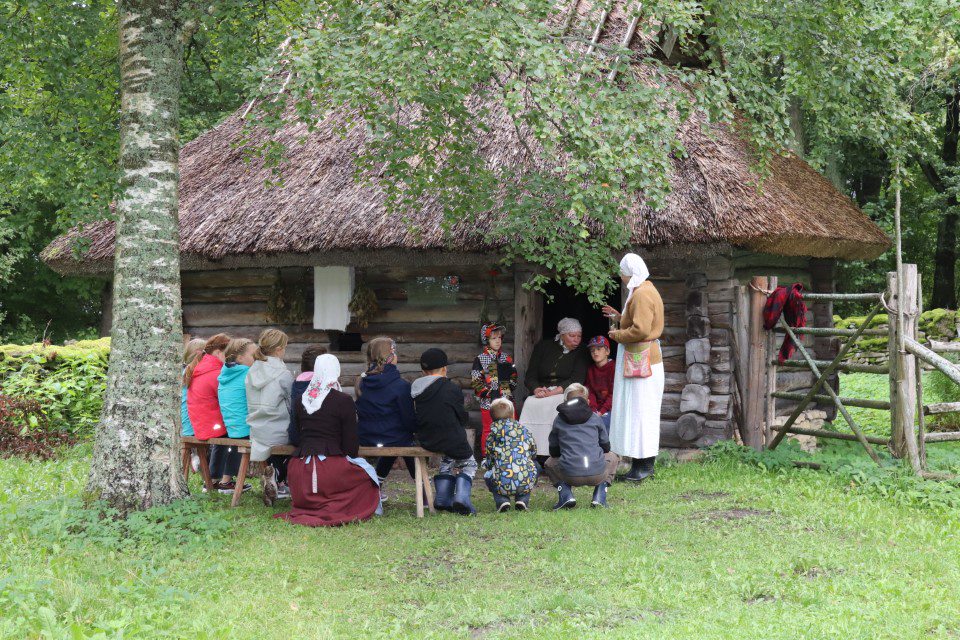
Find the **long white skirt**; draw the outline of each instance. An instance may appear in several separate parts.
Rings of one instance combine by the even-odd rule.
[[[558,414],[557,408],[563,401],[563,393],[539,399],[532,395],[525,399],[519,420],[520,424],[527,428],[535,439],[538,455],[549,455],[549,435],[552,429],[554,421]]]
[[[652,375],[647,378],[624,378],[623,371],[624,347],[618,348],[611,414],[610,437],[611,449],[619,455],[632,458],[645,458],[657,456],[659,449],[661,406],[665,380],[663,363],[652,365]]]

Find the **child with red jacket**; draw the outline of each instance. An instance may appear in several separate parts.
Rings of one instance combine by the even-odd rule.
[[[616,366],[614,361],[610,359],[610,343],[606,337],[601,335],[593,337],[587,345],[594,364],[587,369],[586,384],[589,394],[589,405],[591,410],[600,416],[609,429],[610,415],[613,399],[613,390]]]

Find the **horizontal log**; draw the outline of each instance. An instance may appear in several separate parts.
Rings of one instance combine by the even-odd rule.
[[[937,353],[960,353],[960,342],[947,342],[931,340],[930,343],[930,349]]]
[[[960,412],[960,402],[945,402],[941,403],[933,403],[924,405],[924,415],[935,415]]]
[[[694,446],[700,448],[708,447],[720,441],[730,439],[732,435],[732,426],[730,422],[725,420],[708,420],[704,424],[699,437],[692,442],[681,437],[678,428],[677,420],[662,420],[660,426],[660,448],[669,447],[682,448]]]
[[[421,306],[410,305],[404,302],[397,302],[393,304],[381,303],[380,311],[371,318],[371,322],[380,323],[397,322],[401,323],[420,322],[425,323],[464,322],[473,321],[479,323],[482,306],[481,302],[461,302],[455,305]],[[506,305],[502,308],[504,320],[509,324],[512,320],[515,305]]]
[[[817,293],[804,291],[803,296],[805,301],[878,301],[882,298],[880,293]]]
[[[837,439],[849,441],[859,441],[856,435],[820,429],[807,429],[792,427],[786,433]],[[872,444],[885,445],[890,441],[881,437],[865,435],[866,440]],[[784,431],[783,425],[774,425],[771,430],[778,431]]]
[[[840,371],[848,373],[862,373],[889,374],[889,365],[874,365],[854,363],[846,363],[841,363],[836,367]],[[793,360],[789,360],[781,364],[775,359],[770,361],[771,365],[784,369],[793,369],[810,370],[805,361]],[[825,360],[815,360],[814,362],[818,368],[822,369],[830,365],[831,361]]]
[[[886,401],[845,397],[844,397],[839,397],[841,403],[847,406],[883,410],[890,410],[890,402]],[[786,392],[773,392],[771,396],[782,399],[799,401],[805,399],[806,394],[802,393]],[[832,403],[832,398],[827,395],[814,395],[812,399],[820,403]]]
[[[270,286],[246,286],[244,287],[221,287],[211,288],[183,287],[181,293],[183,304],[198,302],[256,302],[267,301],[270,296]]]
[[[717,373],[712,373],[707,385],[710,389],[712,395],[728,395],[731,391],[731,374]],[[665,387],[664,391],[670,393],[681,393],[684,386],[689,383],[685,372],[676,371],[678,372],[665,372]]]
[[[960,367],[940,356],[910,337],[904,337],[904,341],[907,351],[913,354],[919,359],[931,365],[935,368],[943,373],[960,386]]]
[[[923,440],[928,443],[955,441],[960,440],[960,432],[934,432],[930,433],[926,433]]]
[[[183,305],[183,320],[184,330],[188,332],[188,328],[201,327],[222,327],[231,325],[264,326],[271,324],[267,317],[267,306],[265,302],[258,303],[253,302],[249,303],[192,303]]]
[[[797,327],[792,329],[796,334],[801,335],[826,336],[845,336],[862,335],[885,336],[889,335],[888,329],[867,329],[860,331],[856,329],[845,329],[812,327]]]
[[[707,411],[708,418],[715,419],[727,419],[730,403],[730,395],[710,395]],[[666,418],[675,419],[680,417],[684,412],[680,410],[681,400],[681,393],[664,393],[661,405],[661,416]]]
[[[269,288],[275,283],[277,273],[275,269],[251,268],[240,269],[185,272],[181,273],[181,287],[185,289],[194,288],[240,287],[260,286]]]
[[[795,391],[803,389],[809,389],[815,383],[815,377],[813,373],[809,371],[777,371],[777,390],[784,391]]]

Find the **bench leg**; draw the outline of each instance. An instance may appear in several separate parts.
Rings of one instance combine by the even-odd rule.
[[[186,444],[182,444],[182,465],[184,478],[188,481],[191,468],[190,462],[191,458],[191,447]]]
[[[214,489],[210,473],[208,456],[209,450],[209,445],[201,445],[194,447],[198,454],[200,461],[200,471],[203,479],[204,485],[208,493],[212,493]]]
[[[422,467],[422,459],[419,457],[415,457],[415,482],[416,504],[416,514],[418,518],[423,518],[424,514],[424,485],[424,475]]]
[[[236,507],[238,504],[242,495],[245,481],[249,465],[250,457],[250,452],[249,449],[242,453],[241,461],[236,480],[236,487],[234,491],[232,500],[231,507]]]
[[[428,509],[431,514],[436,513],[434,505],[434,494],[432,484],[429,477],[429,473],[428,458],[418,458],[418,462],[421,464],[422,470],[422,475],[424,479],[424,486],[423,488]]]

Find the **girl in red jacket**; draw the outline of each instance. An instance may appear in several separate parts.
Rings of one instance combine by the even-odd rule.
[[[184,372],[183,384],[187,389],[187,410],[196,437],[201,440],[227,437],[226,431],[218,399],[218,378],[224,364],[226,348],[231,338],[225,334],[216,334],[207,341],[195,360],[188,365]],[[226,448],[219,445],[212,445],[210,453],[210,473],[218,490],[232,494],[233,488],[232,476],[237,473],[237,469],[225,468],[232,465]]]

